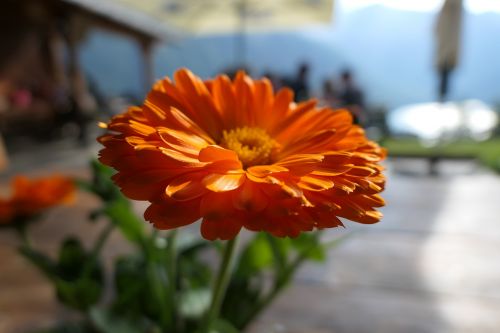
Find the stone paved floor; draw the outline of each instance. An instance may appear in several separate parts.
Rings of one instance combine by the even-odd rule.
[[[371,226],[348,226],[349,230],[355,229],[355,234],[332,253],[326,267],[306,267],[296,283],[261,320],[261,325],[254,332],[262,332],[262,327],[276,327],[275,332],[395,333],[400,332],[419,333],[428,332],[479,333],[500,332],[500,227],[500,178],[479,168],[473,163],[442,163],[440,177],[430,177],[425,174],[425,165],[420,165],[421,161],[392,161],[389,165],[389,184],[384,196],[389,204],[384,210],[385,218],[380,224]]]
[[[384,209],[385,219],[377,225],[365,226],[347,223],[347,230],[331,230],[327,236],[335,237],[345,233],[353,233],[341,246],[331,252],[326,265],[309,265],[303,269],[294,283],[250,331],[256,333],[493,333],[500,332],[500,195],[500,178],[478,167],[472,162],[445,162],[440,165],[440,176],[431,177],[425,174],[426,166],[423,161],[401,160],[388,162],[389,183],[384,195],[389,205]],[[15,254],[16,241],[11,233],[0,233],[0,333],[22,332],[24,328],[45,325],[68,315],[55,305],[50,287],[24,260]],[[96,147],[76,150],[65,142],[51,146],[18,154],[13,157],[10,171],[1,177],[5,181],[9,175],[20,171],[39,174],[54,170],[84,175],[86,159],[96,152]],[[85,212],[95,204],[90,197],[82,195],[76,207],[55,209],[45,222],[36,228],[34,237],[40,246],[53,252],[59,239],[71,233],[86,234],[90,241],[96,230],[84,222]],[[107,250],[111,255],[126,250],[116,234]],[[72,218],[65,224],[59,223],[71,214]]]

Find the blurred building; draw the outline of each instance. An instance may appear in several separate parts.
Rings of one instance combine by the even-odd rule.
[[[155,41],[167,39],[172,33],[164,24],[159,24],[153,19],[112,2],[93,0],[3,0],[0,5],[0,42],[2,46],[0,50],[0,132],[6,136],[17,134],[34,134],[47,135],[65,119],[74,118],[77,122],[83,119],[81,115],[96,110],[96,101],[88,81],[80,66],[79,47],[90,29],[97,27],[127,36],[136,41],[142,53],[144,68],[143,83],[149,86],[153,80],[152,49]]]

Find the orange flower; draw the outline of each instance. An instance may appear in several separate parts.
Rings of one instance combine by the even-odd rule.
[[[207,239],[230,239],[236,236],[242,227],[255,231],[266,231],[278,237],[296,237],[303,231],[341,226],[340,217],[363,223],[375,223],[383,216],[373,208],[385,205],[378,193],[384,188],[385,177],[380,173],[383,169],[378,163],[385,155],[385,151],[372,141],[367,140],[362,129],[352,124],[352,116],[345,110],[318,109],[314,100],[295,104],[291,90],[283,89],[275,94],[268,79],[253,80],[241,71],[233,81],[223,75],[205,83],[186,69],[175,72],[175,84],[166,78],[156,83],[141,107],[131,107],[123,114],[115,116],[106,126],[109,132],[97,140],[105,146],[100,153],[100,161],[119,171],[112,179],[130,199],[145,200],[151,203],[143,216],[158,229],[170,229],[190,224],[202,218],[201,233]]]
[[[12,182],[13,193],[10,199],[0,198],[0,224],[9,224],[18,219],[22,219],[32,217],[43,212],[44,210],[53,206],[71,201],[74,194],[74,185],[72,180],[61,176],[55,176],[30,180],[24,176],[16,176]]]

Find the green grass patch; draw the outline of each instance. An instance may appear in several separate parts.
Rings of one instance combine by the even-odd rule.
[[[380,144],[388,149],[389,156],[398,157],[417,157],[428,158],[432,157],[455,158],[474,158],[478,160],[486,166],[500,173],[500,137],[496,137],[485,141],[479,142],[468,140],[462,140],[443,144],[433,147],[424,147],[417,139],[409,138],[400,139],[392,138],[386,139]]]

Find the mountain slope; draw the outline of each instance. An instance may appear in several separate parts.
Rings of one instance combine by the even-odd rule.
[[[360,86],[365,90],[368,101],[374,104],[394,107],[406,104],[435,100],[437,80],[433,64],[433,32],[435,13],[426,13],[394,10],[381,6],[370,6],[341,17],[330,27],[304,29],[298,32],[259,34],[246,35],[247,52],[246,57],[254,75],[258,76],[269,70],[284,75],[292,75],[299,63],[306,61],[312,65],[311,84],[317,91],[321,86],[322,80],[337,74],[344,68],[348,67],[353,69]],[[500,44],[496,41],[500,33],[500,14],[494,13],[473,14],[467,13],[464,22],[462,59],[460,66],[453,75],[451,99],[478,98],[490,103],[500,102]],[[89,38],[84,48],[82,57],[86,71],[101,84],[101,88],[108,94],[131,92],[139,96],[142,92],[141,64],[138,47],[131,41],[101,32],[95,32]],[[235,64],[235,46],[238,36],[225,35],[186,39],[174,44],[158,47],[155,59],[155,71],[158,77],[171,74],[177,67],[187,67],[203,77],[209,77]]]

